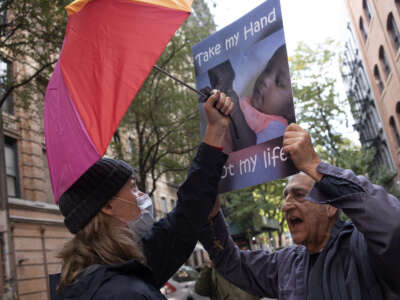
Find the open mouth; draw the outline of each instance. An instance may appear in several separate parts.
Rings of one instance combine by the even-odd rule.
[[[301,218],[297,217],[290,217],[288,220],[289,225],[291,228],[295,228],[298,225],[304,222],[303,221]]]

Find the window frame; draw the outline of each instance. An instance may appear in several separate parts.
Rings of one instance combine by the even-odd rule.
[[[5,156],[7,156],[6,146],[7,147],[13,151],[14,155],[15,175],[12,175],[8,174],[7,171],[7,166],[6,167],[6,171],[7,187],[8,185],[8,178],[9,176],[13,176],[15,179],[15,187],[14,185],[15,191],[15,195],[9,195],[10,192],[7,188],[8,197],[12,197],[19,198],[21,197],[20,183],[19,176],[19,168],[18,153],[17,140],[7,136],[4,136],[4,137]],[[5,160],[6,166],[7,164],[7,157],[5,157]]]
[[[363,0],[363,9],[364,13],[367,18],[368,23],[370,23],[372,19],[372,15],[373,16],[371,8],[369,4],[368,0]]]
[[[390,62],[388,60],[383,46],[381,45],[379,49],[379,60],[381,64],[383,70],[384,70],[386,80],[388,78],[391,72]]]
[[[373,72],[376,83],[377,84],[379,89],[381,93],[382,94],[385,88],[382,78],[380,74],[379,68],[377,64],[376,66],[375,64]]]
[[[397,143],[397,147],[400,147],[400,134],[398,129],[397,126],[394,116],[391,116],[389,119],[389,124],[392,129],[392,133],[394,134],[395,139]]]
[[[14,104],[13,93],[11,93],[6,99],[4,103],[3,103],[1,107],[1,111],[5,112],[11,115],[15,115]],[[0,64],[4,64],[6,65],[5,72],[6,77],[9,83],[12,83],[13,79],[12,76],[13,72],[12,68],[13,70],[12,62],[9,61],[1,57],[0,58]],[[1,91],[1,86],[0,87],[0,100],[2,97],[3,91]],[[2,74],[0,74],[0,79],[2,76]],[[0,80],[0,85],[1,85],[1,81]],[[4,89],[5,93],[6,89]],[[1,71],[1,66],[0,69]]]
[[[366,43],[368,39],[368,34],[365,27],[364,22],[362,17],[360,17],[359,22],[359,28],[361,32],[362,37],[364,38],[364,42]]]
[[[394,16],[392,12],[390,12],[387,19],[387,30],[390,37],[391,37],[392,45],[394,47],[395,51],[398,51],[400,48],[400,32],[396,22],[394,18]]]
[[[167,201],[166,197],[162,196],[160,198],[160,203],[161,211],[164,215],[168,213]]]

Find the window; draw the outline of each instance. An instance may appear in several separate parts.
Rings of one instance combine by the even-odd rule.
[[[136,153],[136,150],[134,138],[131,136],[128,137],[129,143],[129,147],[130,153]]]
[[[200,258],[201,264],[204,264],[205,263],[205,259],[203,251],[198,252],[200,253]]]
[[[166,199],[165,197],[161,197],[161,209],[164,214],[167,213],[167,206]]]
[[[380,73],[377,65],[375,65],[374,70],[374,75],[376,83],[377,84],[379,88],[381,93],[382,93],[384,89],[384,85],[380,75]]]
[[[11,63],[4,60],[0,60],[0,101],[6,92],[9,85],[11,81],[12,75],[12,65]],[[3,103],[1,107],[2,110],[10,114],[14,114],[13,102],[12,95],[9,95]]]
[[[372,15],[368,0],[363,0],[363,9],[369,23],[371,21]]]
[[[114,132],[113,139],[114,143],[120,144],[121,142],[120,134],[118,129]]]
[[[393,48],[394,46],[395,50],[398,50],[400,46],[400,35],[399,30],[395,21],[392,13],[390,13],[388,17],[387,24],[387,29],[390,36],[392,40]]]
[[[396,124],[394,117],[392,117],[394,116],[390,117],[390,119],[389,123],[391,127],[397,143],[398,147],[400,147],[400,137]]]
[[[400,15],[400,0],[395,0],[395,4]]]
[[[360,29],[361,32],[364,39],[364,42],[366,42],[368,38],[368,35],[366,29],[365,29],[362,17],[360,17],[359,25]]]
[[[195,251],[193,252],[194,266],[198,266],[199,264],[197,253],[197,251]]]
[[[396,112],[399,118],[400,118],[400,101],[398,101],[396,105]]]
[[[171,204],[171,209],[173,209],[176,205],[176,200],[174,199],[172,199],[170,200]]]
[[[0,32],[0,36],[5,36],[7,32],[6,27],[7,29],[7,9],[10,4],[10,1],[6,1],[2,0],[1,2],[0,0],[0,26],[1,24]]]
[[[5,137],[5,154],[6,170],[6,174],[7,186],[8,196],[13,197],[20,197],[19,188],[18,173],[17,152],[16,141],[10,138]]]
[[[46,151],[45,149],[42,149],[42,157],[44,172],[45,176],[44,177],[44,182],[45,192],[46,198],[44,198],[45,202],[53,204],[54,202],[54,195],[52,191],[50,176]]]
[[[381,46],[379,50],[379,58],[382,68],[384,69],[386,78],[388,77],[391,71],[391,69],[385,53],[383,46]]]

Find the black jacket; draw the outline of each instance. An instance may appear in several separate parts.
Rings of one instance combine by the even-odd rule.
[[[134,260],[124,264],[112,266],[110,265],[97,265],[95,270],[87,274],[80,277],[75,284],[67,288],[63,289],[62,294],[57,294],[56,289],[60,278],[60,274],[50,275],[51,297],[52,300],[62,300],[66,299],[83,300],[95,299],[100,300],[104,299],[113,300],[135,299],[139,300],[144,299],[157,299],[164,300],[165,298],[155,286],[153,275],[150,269]]]
[[[144,266],[135,260],[119,265],[103,265],[97,266],[90,273],[85,272],[74,285],[66,287],[59,295],[55,290],[59,281],[59,274],[50,276],[51,300],[69,299],[73,300],[90,299],[165,299],[159,291],[164,284],[190,256],[199,238],[200,231],[207,223],[208,216],[214,204],[217,194],[217,189],[223,166],[227,158],[224,153],[203,143],[200,146],[197,154],[191,165],[187,179],[180,187],[178,191],[178,200],[176,208],[164,218],[154,224],[152,230],[143,240],[144,251],[149,266]]]

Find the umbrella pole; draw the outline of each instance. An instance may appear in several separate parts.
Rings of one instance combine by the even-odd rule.
[[[182,85],[201,96],[207,98],[210,96],[203,93],[204,92],[199,91],[191,86],[172,75],[163,69],[156,65],[154,65],[153,68],[160,72],[169,77],[175,81]],[[236,125],[231,115],[229,115],[229,116],[234,132],[236,138],[239,139],[239,137]]]

